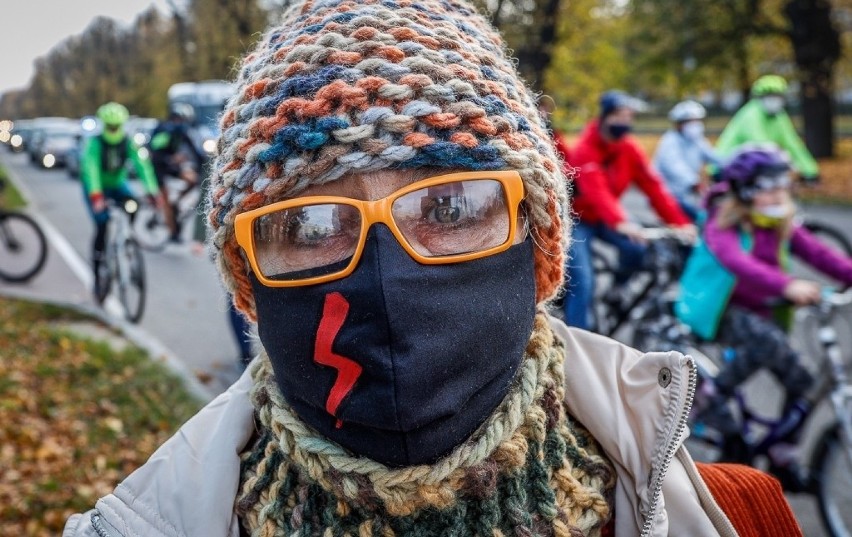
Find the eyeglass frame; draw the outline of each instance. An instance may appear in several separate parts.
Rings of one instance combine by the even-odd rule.
[[[474,260],[497,254],[506,250],[514,243],[517,230],[518,211],[525,192],[522,180],[517,170],[502,171],[479,171],[451,173],[420,180],[401,188],[382,198],[375,200],[361,200],[340,196],[307,196],[288,199],[238,214],[235,218],[234,226],[237,243],[243,249],[254,273],[261,284],[268,287],[299,287],[319,284],[347,277],[354,271],[362,255],[370,228],[377,223],[383,223],[390,229],[397,241],[414,260],[424,265],[450,264]],[[509,227],[506,240],[500,245],[477,252],[431,257],[422,256],[409,244],[393,219],[392,208],[395,201],[406,194],[438,185],[471,180],[494,180],[501,183],[508,211]],[[358,210],[362,221],[357,244],[349,263],[343,270],[324,275],[294,280],[279,280],[267,278],[259,268],[255,252],[253,227],[255,220],[268,214],[297,207],[329,204],[339,204],[354,207]]]

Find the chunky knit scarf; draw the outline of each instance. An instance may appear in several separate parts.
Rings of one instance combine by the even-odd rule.
[[[255,383],[252,396],[261,426],[259,439],[243,454],[241,489],[236,509],[244,527],[253,536],[340,536],[365,537],[473,535],[482,536],[565,536],[598,535],[611,515],[610,502],[616,474],[589,433],[564,411],[564,345],[551,331],[545,315],[539,313],[517,378],[507,397],[473,437],[433,465],[392,469],[371,460],[357,457],[311,430],[292,412],[278,390],[268,360],[260,360],[253,371]]]

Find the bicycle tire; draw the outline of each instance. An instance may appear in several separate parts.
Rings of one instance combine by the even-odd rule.
[[[849,537],[852,533],[852,512],[849,508],[852,503],[852,460],[843,452],[851,447],[844,446],[841,437],[842,432],[839,424],[835,423],[824,431],[813,453],[811,464],[812,477],[821,518],[827,532],[833,537]]]
[[[164,249],[168,241],[170,235],[170,231],[165,221],[163,214],[156,206],[143,204],[139,209],[134,219],[133,228],[134,235],[139,246],[148,251],[155,252],[159,252]]]
[[[852,257],[852,244],[845,234],[836,228],[824,222],[820,222],[812,220],[805,220],[802,225],[815,236],[829,239],[828,244],[836,246],[848,257]]]
[[[139,322],[144,312],[146,297],[146,285],[144,264],[140,246],[134,239],[128,239],[124,246],[124,256],[127,262],[126,268],[130,270],[126,278],[120,274],[117,280],[119,299],[123,307],[126,319],[130,322],[135,324]],[[131,288],[135,288],[135,301],[133,296]]]
[[[27,281],[40,272],[46,262],[47,254],[47,242],[43,231],[36,221],[24,213],[2,211],[0,215],[0,279],[10,282],[19,283]],[[21,268],[16,270],[14,263],[17,259]],[[24,254],[31,254],[29,260],[20,256]]]
[[[593,248],[591,251],[592,255],[592,259],[594,283],[594,290],[593,301],[591,305],[591,313],[592,329],[596,332],[609,336],[611,334],[609,329],[614,322],[613,315],[610,304],[606,302],[603,298],[607,290],[613,285],[615,269],[605,254]]]

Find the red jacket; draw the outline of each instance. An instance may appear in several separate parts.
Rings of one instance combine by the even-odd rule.
[[[634,138],[627,136],[617,142],[608,142],[599,134],[599,121],[595,120],[587,125],[576,145],[563,158],[569,166],[577,168],[573,188],[573,208],[581,222],[596,223],[602,222],[612,228],[626,220],[627,216],[620,202],[621,195],[633,182],[649,199],[651,204],[662,220],[671,225],[683,225],[691,222],[680,208],[676,200],[668,191],[660,177],[651,169],[648,159]]]

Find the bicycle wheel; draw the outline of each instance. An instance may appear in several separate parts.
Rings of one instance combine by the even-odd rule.
[[[852,257],[852,244],[848,238],[840,231],[834,227],[828,224],[811,220],[806,220],[803,224],[804,227],[826,244],[843,253],[848,257]]]
[[[596,332],[610,337],[615,320],[616,312],[612,310],[616,307],[612,299],[615,297],[614,282],[614,276],[615,270],[612,263],[605,254],[593,248],[592,253],[592,261],[594,273],[594,296],[591,309],[592,329]]]
[[[833,537],[852,537],[852,510],[848,507],[852,506],[852,445],[842,440],[843,433],[838,423],[824,432],[814,452],[811,467],[821,516],[828,533]]]
[[[163,213],[155,206],[147,204],[143,204],[139,209],[135,217],[133,227],[135,237],[140,247],[153,252],[158,252],[163,250],[170,236],[170,232],[165,220]]]
[[[36,275],[41,269],[46,261],[47,251],[47,242],[43,232],[40,227],[32,218],[25,214],[16,212],[0,212],[0,279],[12,282],[24,282]]]
[[[125,318],[132,323],[138,323],[144,311],[146,286],[144,266],[141,249],[135,239],[128,239],[121,254],[122,258],[118,261],[118,276],[117,281],[119,298],[125,313]]]

